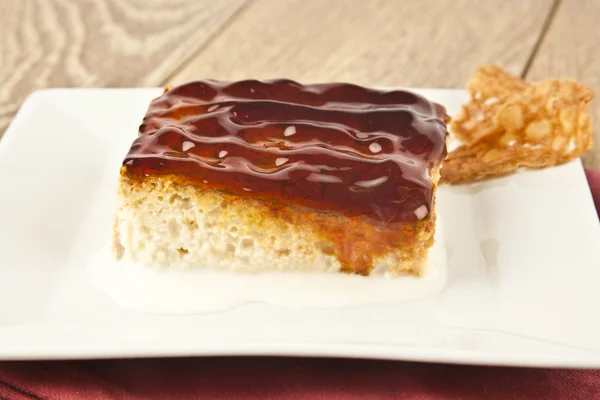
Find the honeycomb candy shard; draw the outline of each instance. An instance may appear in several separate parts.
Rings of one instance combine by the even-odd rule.
[[[595,94],[587,87],[571,79],[546,80],[526,85],[522,80],[512,77],[495,67],[483,67],[477,71],[467,87],[472,98],[451,125],[453,135],[464,143],[449,154],[442,169],[442,183],[459,183],[475,181],[512,172],[520,167],[541,168],[561,164],[581,156],[592,147],[592,118],[586,113]]]

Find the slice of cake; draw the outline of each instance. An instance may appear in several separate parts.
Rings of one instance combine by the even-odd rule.
[[[253,273],[277,270],[346,272],[367,275],[376,270],[392,274],[420,274],[434,240],[435,222],[435,194],[442,163],[446,155],[447,116],[443,107],[413,93],[399,90],[375,90],[347,84],[302,85],[289,80],[247,81],[235,82],[197,81],[167,90],[152,102],[121,168],[113,246],[117,258],[157,267],[204,267]]]

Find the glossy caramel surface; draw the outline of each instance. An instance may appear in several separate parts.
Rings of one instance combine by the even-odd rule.
[[[446,114],[444,108],[406,90],[380,91],[347,84],[302,85],[288,80],[257,81],[248,80],[231,83],[212,81],[197,81],[170,89],[152,102],[141,126],[139,134],[123,162],[128,176],[142,179],[147,176],[169,176],[181,183],[284,204],[309,207],[318,211],[335,212],[349,217],[364,216],[384,223],[411,222],[425,218],[431,209],[433,190],[429,175],[429,168],[439,164],[446,155]]]

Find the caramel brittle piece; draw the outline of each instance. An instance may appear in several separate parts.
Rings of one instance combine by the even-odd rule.
[[[482,134],[471,132],[470,137],[478,137],[471,142],[463,145],[449,154],[442,169],[442,181],[446,183],[456,183],[474,181],[487,177],[511,172],[520,167],[539,168],[560,164],[581,156],[592,146],[592,126],[591,117],[586,114],[594,94],[590,89],[570,79],[540,81],[530,85],[520,92],[514,93],[503,103],[499,105],[493,116],[485,125],[486,131]]]
[[[494,131],[495,127],[493,120],[498,111],[506,101],[514,95],[523,91],[527,86],[524,81],[506,72],[494,65],[479,67],[467,84],[467,90],[471,98],[470,102],[462,106],[461,111],[452,121],[451,130],[454,137],[464,143],[470,143],[478,138]]]

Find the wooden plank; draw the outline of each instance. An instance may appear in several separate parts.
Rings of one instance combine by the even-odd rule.
[[[527,80],[538,80],[557,77],[572,77],[591,87],[600,97],[600,26],[597,19],[600,14],[600,1],[594,0],[585,0],[569,1],[563,0],[559,6],[546,34],[526,75]],[[584,164],[591,168],[600,169],[600,110],[599,101],[595,100],[592,105],[595,133],[595,144],[593,149],[584,156]]]
[[[0,135],[26,96],[35,89],[48,87],[131,86],[156,86],[192,55],[244,4],[245,0],[108,0],[96,1],[30,0],[10,1],[0,1]]]
[[[331,0],[327,1],[305,0],[257,0],[247,7],[236,21],[214,40],[180,73],[169,80],[173,84],[193,79],[208,77],[221,79],[263,78],[286,77],[304,82],[327,81],[348,81],[368,85],[389,85],[433,87],[464,87],[469,76],[480,63],[495,62],[517,74],[522,72],[540,34],[553,4],[552,0],[518,0],[492,1],[468,0],[404,0],[400,1],[380,0]]]

